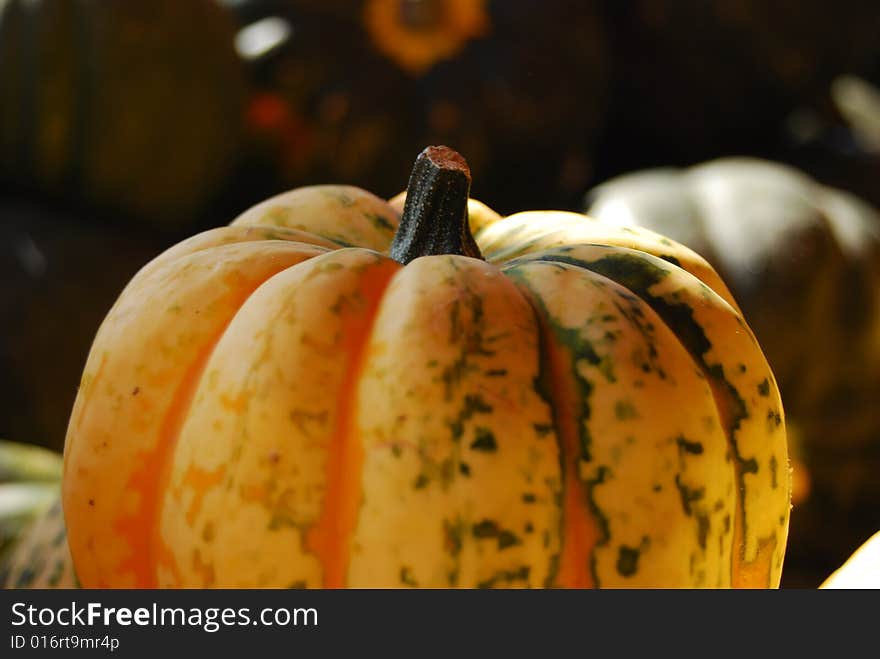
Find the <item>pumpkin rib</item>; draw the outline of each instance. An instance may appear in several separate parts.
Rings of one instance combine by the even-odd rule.
[[[764,436],[753,426],[745,433],[741,425],[754,414],[754,397],[744,396],[742,389],[731,382],[731,369],[720,363],[710,363],[707,357],[721,334],[726,336],[725,349],[741,356],[740,370],[745,374],[746,362],[758,372],[759,389],[765,387],[757,399],[767,401],[767,428],[773,432],[784,432],[782,405],[775,380],[761,350],[744,320],[727,303],[696,277],[658,257],[620,246],[579,245],[526,256],[511,263],[526,262],[562,263],[589,270],[623,285],[647,303],[673,332],[709,381],[719,415],[723,422],[735,467],[738,501],[735,527],[735,542],[740,551],[734,557],[734,587],[765,587],[779,581],[789,510],[787,501],[778,525],[784,531],[781,538],[775,519],[747,504],[748,493],[755,488],[747,486],[746,475],[756,474],[765,461],[756,459]],[[783,480],[782,490],[790,490],[790,476],[779,478],[776,472],[780,468],[788,475],[788,458],[783,444],[780,457],[774,451],[766,461],[771,473],[770,484],[773,489]],[[652,294],[649,289],[672,273],[676,273],[684,285],[668,298]],[[696,318],[696,311],[710,312],[714,305],[720,310],[714,316],[730,327],[714,330],[715,342],[708,337],[706,328]],[[741,340],[744,333],[752,345],[743,350],[731,349],[731,344]],[[754,515],[762,517],[755,523],[761,530],[751,528]],[[746,443],[751,450],[742,449]]]
[[[323,567],[323,588],[334,589],[345,588],[349,563],[350,543],[357,525],[360,502],[356,495],[361,489],[364,450],[357,428],[357,388],[365,365],[369,343],[384,294],[393,280],[402,270],[398,263],[383,259],[369,274],[363,273],[360,290],[366,302],[364,310],[345,327],[341,352],[346,356],[348,367],[341,387],[337,395],[336,408],[339,412],[339,420],[330,443],[326,468],[326,487],[322,513],[317,523],[310,528],[305,543],[319,558]]]
[[[304,246],[324,248],[330,250],[342,249],[344,246],[327,238],[296,229],[263,225],[227,225],[206,230],[173,245],[142,266],[128,282],[123,292],[160,267],[164,267],[173,261],[182,259],[193,254],[228,244],[275,240],[300,244]]]
[[[129,286],[99,328],[95,343],[106,348],[91,351],[79,392],[90,391],[90,396],[77,396],[65,444],[64,513],[71,522],[71,550],[77,564],[83,566],[81,577],[86,587],[123,583],[132,572],[123,570],[132,553],[139,554],[149,547],[158,552],[162,547],[153,545],[152,526],[144,519],[158,514],[151,502],[136,493],[137,474],[148,463],[157,466],[157,471],[148,471],[141,488],[154,493],[167,452],[174,444],[176,414],[188,392],[183,380],[199,381],[198,359],[208,359],[215,344],[242,305],[262,283],[277,273],[322,253],[323,247],[275,244],[254,242],[218,246],[158,265]],[[107,350],[114,337],[126,334],[149,318],[155,350],[174,350],[166,355]],[[183,305],[204,304],[206,313],[198,316],[211,326],[210,335],[175,334],[174,327]],[[215,274],[221,277],[222,285],[212,298],[187,287],[171,287],[174,279],[204,288]],[[108,469],[108,476],[96,480],[88,475],[108,461],[118,460],[121,453],[127,457],[126,469]],[[148,564],[157,558],[154,551],[149,561],[134,567],[134,580],[139,584],[154,584],[156,575],[148,570]],[[189,266],[205,268],[202,278],[181,278]],[[95,574],[84,568],[110,564],[108,573]],[[128,442],[116,442],[113,432],[132,432]],[[185,363],[177,363],[171,354],[188,356]],[[119,392],[116,386],[134,386],[134,391]],[[133,535],[118,535],[120,524]],[[150,305],[141,301],[152,296]]]
[[[619,246],[637,250],[658,257],[691,273],[711,288],[739,313],[739,307],[725,282],[701,255],[684,245],[644,227],[632,226],[618,226],[581,214],[568,211],[524,211],[507,217],[488,225],[476,234],[476,240],[488,261],[498,263],[557,247],[574,244]]]
[[[597,526],[591,546],[562,546],[566,571],[560,571],[560,585],[573,588],[583,584],[586,565],[577,565],[578,558],[589,563],[591,586],[627,586],[638,570],[638,555],[654,546],[661,552],[671,541],[663,533],[676,535],[673,546],[685,541],[697,553],[667,557],[666,571],[636,578],[641,585],[656,586],[675,573],[697,586],[724,585],[730,581],[730,571],[708,574],[706,567],[719,565],[716,555],[729,557],[731,542],[722,519],[734,507],[732,470],[717,471],[727,447],[712,395],[691,357],[676,337],[647,304],[630,293],[625,286],[597,273],[570,264],[519,260],[504,271],[531,292],[553,342],[563,344],[573,352],[561,363],[571,365],[564,379],[577,390],[573,396],[563,395],[563,400],[583,399],[580,410],[559,410],[585,425],[581,428],[562,429],[567,450],[567,473],[582,484],[580,501],[567,483],[564,532],[570,533],[589,516]],[[568,326],[575,317],[556,299],[553,284],[547,277],[555,270],[580,282],[586,296],[597,301],[585,321]],[[619,505],[628,498],[651,501],[644,512],[656,521],[650,532],[633,537],[640,524],[620,514]],[[653,399],[625,409],[608,400],[639,380],[654,392]],[[628,426],[633,446],[647,440],[658,453],[658,461],[640,465],[638,458],[621,459],[630,441],[620,442]],[[697,412],[684,420],[665,415],[666,406],[680,402],[682,395],[714,420],[708,429]],[[613,305],[625,326],[633,331],[610,340],[608,331],[616,324],[608,304],[619,300],[629,308]],[[657,354],[649,367],[634,357],[644,348]],[[621,552],[616,564],[608,558],[616,550]],[[643,482],[651,473],[657,484]],[[584,540],[583,527],[573,533]],[[655,557],[651,563],[665,562]]]
[[[145,479],[142,487],[136,487],[142,494],[147,510],[140,515],[118,520],[116,527],[123,535],[133,539],[134,544],[143,548],[143,552],[131,554],[131,563],[123,562],[118,568],[136,574],[136,587],[156,588],[156,571],[161,565],[177,576],[178,570],[173,553],[161,538],[160,518],[164,497],[170,479],[171,457],[207,365],[219,342],[235,317],[234,313],[206,344],[187,370],[174,394],[160,425],[158,447],[140,463],[136,474]],[[298,230],[268,227],[220,227],[178,244],[156,259],[147,273],[164,263],[182,259],[189,255],[232,242],[279,240],[305,245],[322,247],[330,241]],[[275,275],[271,275],[241,298],[239,310],[259,287]],[[294,236],[296,240],[284,240],[285,233]],[[312,237],[314,242],[304,242]]]
[[[500,588],[539,587],[547,581],[549,557],[558,552],[559,463],[549,407],[534,385],[540,368],[538,330],[533,310],[496,266],[464,256],[433,256],[414,260],[395,279],[384,297],[371,341],[366,369],[360,379],[358,427],[366,448],[363,476],[364,502],[354,542],[350,582],[353,587]]]
[[[259,241],[279,240],[332,249],[341,249],[343,245],[328,238],[297,229],[264,225],[227,225],[206,230],[188,238],[170,247],[158,255],[148,264],[150,269],[174,259],[225,244]]]
[[[565,364],[573,362],[568,350],[552,339],[552,332],[546,325],[546,314],[539,313],[535,307],[536,302],[529,296],[528,300],[536,314],[540,329],[542,362],[546,360],[549,383],[547,394],[559,446],[560,468],[562,483],[562,541],[554,581],[560,586],[566,588],[589,588],[597,585],[586,557],[590,555],[593,547],[602,540],[600,521],[580,514],[582,509],[581,502],[591,500],[589,490],[577,473],[577,453],[578,433],[575,426],[576,392],[577,385],[571,373],[566,371]]]
[[[354,185],[321,184],[300,187],[280,193],[253,206],[242,213],[231,222],[229,226],[245,226],[280,227],[300,230],[332,241],[346,247],[368,248],[382,253],[388,249],[398,227],[399,217],[395,210],[382,198],[368,191]]]
[[[162,494],[167,488],[170,466],[169,459],[180,433],[207,362],[232,319],[230,319],[204,346],[185,372],[175,391],[159,426],[158,441],[154,449],[142,458],[127,485],[140,493],[142,498],[140,514],[116,519],[115,530],[129,538],[134,546],[142,548],[137,552],[133,552],[127,561],[123,561],[117,569],[135,574],[135,588],[156,588],[156,567],[164,562],[174,572],[176,568],[160,536],[158,523],[161,513]]]
[[[198,584],[203,587],[282,586],[339,586],[345,579],[347,531],[358,511],[358,453],[346,428],[354,421],[345,408],[352,364],[359,345],[371,324],[372,308],[399,265],[370,250],[346,249],[323,254],[280,272],[265,282],[239,310],[210,360],[173,456],[173,472],[160,525],[164,536],[175,540],[171,549],[182,570],[180,582],[170,570],[159,573],[160,585]],[[316,388],[309,378],[322,382]]]
[[[601,521],[581,514],[582,510],[580,502],[591,501],[588,489],[576,473],[578,433],[575,423],[581,416],[574,414],[578,406],[575,377],[564,367],[572,362],[568,349],[553,340],[552,331],[548,326],[547,313],[533,291],[515,277],[511,277],[520,294],[532,310],[538,327],[539,339],[540,370],[537,381],[542,397],[549,407],[558,449],[561,486],[560,501],[560,549],[558,554],[551,555],[551,563],[546,585],[567,588],[590,588],[596,586],[596,579],[587,559],[595,545],[602,540]]]

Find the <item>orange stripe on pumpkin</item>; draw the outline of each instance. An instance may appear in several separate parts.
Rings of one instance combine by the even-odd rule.
[[[771,581],[773,556],[777,545],[777,537],[775,534],[767,538],[759,540],[755,559],[750,562],[740,562],[734,559],[734,580],[733,584],[734,588],[751,589],[765,589],[774,587]]]
[[[565,588],[591,588],[596,586],[590,567],[590,555],[600,539],[601,531],[589,504],[589,493],[579,474],[578,466],[580,458],[578,422],[582,419],[580,395],[577,385],[571,372],[571,366],[574,362],[567,349],[555,341],[551,331],[545,327],[544,336],[545,350],[549,360],[551,383],[551,393],[555,426],[560,438],[560,444],[563,479],[563,537],[556,582],[557,586]]]
[[[201,509],[205,495],[212,489],[223,482],[226,471],[225,464],[212,471],[205,470],[191,464],[187,469],[183,478],[183,485],[193,492],[192,499],[186,513],[186,521],[192,528]]]
[[[356,308],[345,307],[342,313],[342,342],[340,358],[345,360],[347,366],[345,378],[337,394],[337,424],[329,446],[326,465],[326,490],[320,518],[309,530],[306,536],[306,547],[317,556],[323,567],[323,588],[343,588],[346,583],[351,548],[350,543],[355,530],[361,502],[362,470],[364,455],[354,416],[357,388],[363,368],[365,350],[382,297],[391,279],[402,267],[392,260],[384,260],[366,269],[361,276],[359,291],[364,303]]]
[[[170,480],[171,465],[169,459],[172,454],[209,358],[234,317],[232,312],[227,322],[202,348],[181,379],[162,420],[155,446],[139,455],[139,466],[129,479],[127,489],[138,494],[138,506],[134,513],[117,519],[114,528],[126,540],[132,554],[117,567],[117,574],[133,573],[135,588],[157,588],[157,566],[165,567],[174,575],[178,575],[178,568],[174,563],[173,553],[164,544],[160,536],[160,520],[162,502]],[[238,310],[264,281],[251,282],[247,288],[232,291],[224,307]],[[272,277],[276,272],[269,272],[265,279]]]
[[[226,328],[225,325],[201,350],[179,383],[161,423],[158,440],[152,450],[140,454],[138,466],[129,479],[128,488],[139,495],[138,508],[132,515],[119,518],[115,525],[116,531],[125,538],[132,551],[128,559],[118,566],[118,573],[133,572],[135,588],[157,588],[156,566],[162,563],[173,572],[177,572],[171,552],[164,549],[159,534],[158,523],[162,499],[170,476],[167,463],[175,445],[206,363]]]

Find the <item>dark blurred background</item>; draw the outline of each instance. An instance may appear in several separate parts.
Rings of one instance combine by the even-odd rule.
[[[502,213],[545,208],[584,210],[585,193],[603,181],[645,168],[690,166],[716,158],[745,155],[787,164],[816,181],[854,194],[872,209],[880,205],[880,2],[871,0],[0,0],[0,437],[61,449],[78,381],[95,330],[127,280],[160,250],[199,230],[227,223],[252,204],[294,186],[332,182],[355,184],[388,198],[405,188],[412,160],[428,144],[448,144],[466,155],[473,173],[472,195]],[[783,587],[815,587],[869,532],[880,528],[880,494],[857,483],[880,480],[866,465],[880,465],[880,407],[870,393],[856,413],[864,419],[840,469],[815,470],[795,510]],[[804,325],[816,351],[848,350]],[[875,278],[852,283],[868,297],[856,299],[880,300]],[[836,441],[824,426],[802,451],[809,464],[811,442]],[[880,350],[880,323],[873,323],[873,346]],[[859,234],[865,242],[876,239],[880,226]],[[822,262],[793,264],[821,272]],[[868,386],[849,378],[846,385],[865,391]],[[793,289],[792,295],[812,295],[807,286]]]

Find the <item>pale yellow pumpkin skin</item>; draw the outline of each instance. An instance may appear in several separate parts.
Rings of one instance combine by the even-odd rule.
[[[252,208],[231,224],[186,240],[145,266],[123,292],[96,336],[72,415],[65,448],[64,506],[77,574],[85,587],[777,587],[784,555],[790,497],[784,418],[773,374],[723,284],[699,256],[652,233],[609,228],[575,213],[550,213],[529,224],[532,244],[503,229],[519,220],[483,212],[472,226],[485,260],[455,255],[424,256],[404,266],[386,255],[400,216],[394,206],[360,189],[319,185],[286,193]],[[597,272],[610,262],[651,272],[661,279],[640,292]],[[666,307],[692,310],[688,328],[663,315]],[[688,343],[697,327],[710,346],[702,354]]]

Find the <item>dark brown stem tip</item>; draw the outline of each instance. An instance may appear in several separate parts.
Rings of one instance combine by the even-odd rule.
[[[390,247],[390,257],[404,265],[419,257],[431,255],[461,255],[476,258],[482,258],[480,251],[470,231],[468,223],[468,201],[471,182],[470,169],[464,157],[454,150],[445,146],[430,146],[423,150],[416,159],[410,176],[401,220]]]
[[[470,181],[471,175],[469,167],[464,157],[460,153],[449,147],[440,145],[438,146],[429,146],[418,156],[417,160],[426,159],[430,160],[433,165],[439,169],[461,171]]]

